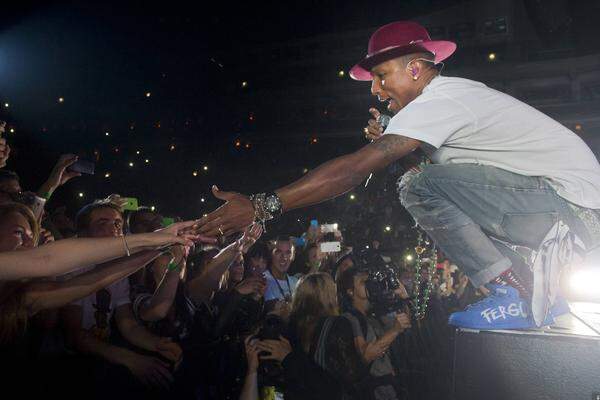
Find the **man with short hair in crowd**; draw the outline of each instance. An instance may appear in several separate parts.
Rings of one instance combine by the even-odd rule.
[[[288,270],[293,260],[295,252],[295,248],[289,236],[280,236],[275,239],[271,255],[270,269],[264,273],[267,281],[267,288],[264,296],[266,301],[271,301],[278,300],[290,303],[294,292],[298,282],[298,278],[288,275]]]
[[[134,318],[130,297],[129,280],[125,278],[92,295],[71,304],[63,309],[63,317],[68,343],[72,349],[80,353],[97,357],[105,362],[99,370],[116,380],[113,387],[99,386],[97,390],[119,390],[121,394],[129,389],[133,391],[137,390],[123,369],[115,368],[115,365],[124,367],[144,385],[167,388],[173,379],[168,364],[178,362],[181,356],[181,348],[168,338],[161,338],[151,333]],[[80,210],[76,219],[77,230],[80,237],[122,237],[123,218],[119,207],[112,203],[104,201],[87,205]],[[122,258],[111,262],[148,264],[161,254],[157,249]],[[124,340],[143,351],[144,355],[125,347],[117,346],[111,343],[111,317]]]
[[[15,172],[2,169],[4,170],[0,170],[0,201],[6,202],[13,201],[13,197],[18,194],[22,191],[18,174]]]

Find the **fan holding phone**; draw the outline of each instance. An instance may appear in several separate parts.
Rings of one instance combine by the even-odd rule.
[[[80,162],[78,156],[73,154],[62,154],[52,170],[48,178],[38,191],[39,196],[44,198],[49,199],[54,191],[59,187],[63,185],[73,178],[79,176],[83,173],[89,174],[91,172],[83,171],[77,167],[73,168],[76,164]],[[91,174],[93,174],[93,162],[92,165],[92,169]]]

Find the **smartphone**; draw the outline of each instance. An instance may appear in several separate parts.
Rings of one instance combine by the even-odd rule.
[[[331,253],[340,252],[341,250],[341,243],[339,242],[322,242],[320,245],[320,249],[322,253]]]
[[[68,171],[81,173],[83,174],[94,175],[95,171],[95,165],[93,162],[85,160],[78,160],[67,168]]]
[[[321,232],[324,233],[330,233],[334,232],[338,230],[338,225],[337,223],[335,224],[325,224],[321,225]]]
[[[137,198],[131,198],[125,197],[121,199],[125,202],[123,206],[123,210],[136,211],[139,209],[139,205],[138,200]]]
[[[162,226],[166,228],[167,227],[171,225],[175,222],[175,219],[170,217],[164,217],[162,220]]]

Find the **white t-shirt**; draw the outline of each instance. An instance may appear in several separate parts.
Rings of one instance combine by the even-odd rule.
[[[82,321],[81,328],[88,330],[92,329],[105,330],[109,330],[110,324],[110,320],[117,308],[123,305],[131,303],[129,295],[130,290],[128,278],[124,278],[95,293],[71,303],[82,307]],[[81,273],[94,269],[90,267],[77,272]]]
[[[280,280],[276,280],[273,276],[270,271],[266,270],[264,274],[267,282],[267,285],[264,297],[266,301],[277,299],[284,300],[287,296],[290,300],[296,288],[299,278],[292,276],[288,275],[288,279]]]
[[[530,106],[508,95],[490,88],[482,83],[460,78],[437,76],[426,86],[421,94],[393,117],[384,133],[401,135],[416,139],[431,145],[435,149],[424,148],[434,163],[442,164],[459,163],[472,163],[492,166],[522,175],[544,177],[562,198],[581,206],[600,210],[600,164],[585,142],[574,133],[556,121]]]

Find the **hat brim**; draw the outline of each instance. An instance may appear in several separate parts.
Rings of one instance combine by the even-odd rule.
[[[349,73],[352,79],[360,81],[372,81],[371,69],[377,65],[394,58],[413,53],[425,52],[429,52],[435,55],[434,61],[436,64],[450,57],[455,51],[457,46],[454,42],[446,41],[427,41],[404,46],[393,47],[386,49],[367,57],[353,67]]]

